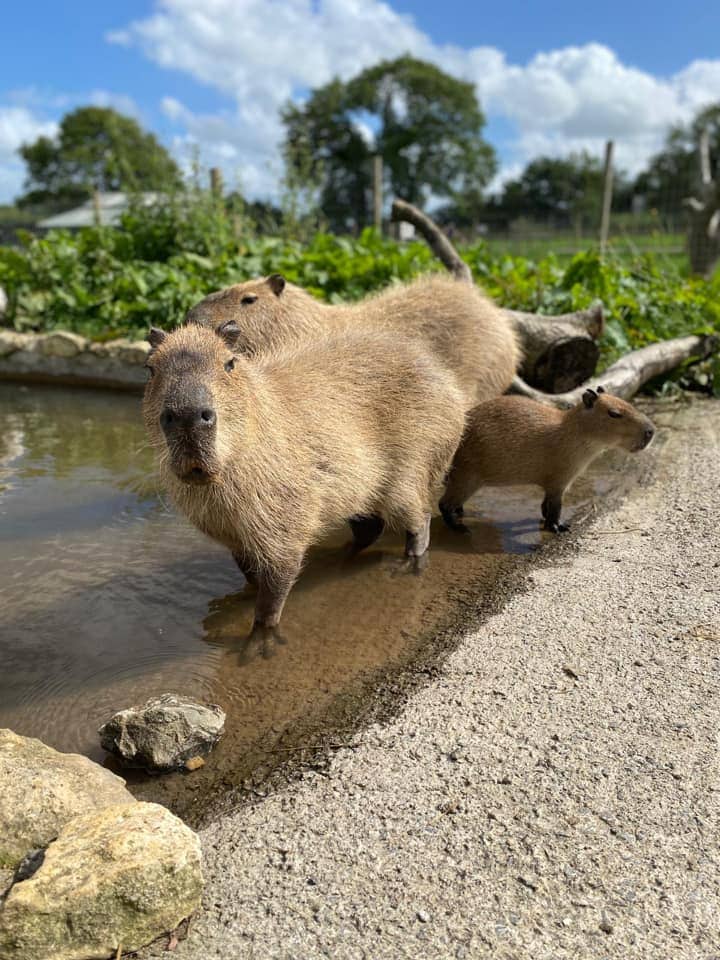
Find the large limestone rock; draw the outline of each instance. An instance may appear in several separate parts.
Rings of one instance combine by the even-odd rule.
[[[28,349],[31,343],[34,339],[32,335],[20,333],[13,330],[0,330],[0,357],[5,357],[18,351]]]
[[[169,694],[148,700],[143,706],[136,706],[120,711],[98,730],[103,748],[120,756],[126,763],[152,770],[180,769],[196,758],[206,756],[218,741],[224,731],[225,713],[219,706],[201,704]]]
[[[86,339],[76,334],[65,331],[58,331],[37,337],[36,350],[44,356],[68,358],[73,357],[84,350],[88,343]]]
[[[201,855],[198,837],[168,810],[156,804],[135,802],[116,806],[72,820],[45,852],[44,859],[33,875],[13,885],[0,910],[0,956],[5,960],[72,960],[114,957],[119,947],[125,952],[134,951],[174,928],[200,906],[202,885]]]
[[[0,867],[14,868],[30,849],[45,846],[58,835],[62,827],[76,815],[133,800],[122,779],[83,756],[59,753],[36,739],[20,736],[8,729],[0,729]]]

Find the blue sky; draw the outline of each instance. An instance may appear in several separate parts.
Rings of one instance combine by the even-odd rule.
[[[498,151],[504,176],[517,172],[532,155],[582,149],[601,152],[604,138],[614,136],[621,164],[635,171],[660,144],[666,128],[720,96],[720,5],[709,3],[621,3],[610,0],[598,5],[564,2],[550,4],[434,2],[341,0],[126,0],[121,4],[100,4],[77,0],[45,2],[7,4],[3,10],[3,55],[0,64],[0,202],[7,202],[21,187],[23,170],[15,155],[19,143],[53,131],[64,111],[86,102],[106,103],[136,115],[185,163],[197,142],[204,163],[223,165],[227,177],[255,196],[273,196],[280,173],[278,108],[289,98],[301,98],[309,87],[325,82],[335,73],[347,77],[379,59],[410,51],[475,84],[488,118],[487,135]]]

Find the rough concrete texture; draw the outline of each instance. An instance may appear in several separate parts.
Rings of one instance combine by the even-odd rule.
[[[12,886],[0,909],[0,956],[5,960],[83,960],[116,956],[120,949],[131,952],[173,928],[198,908],[202,887],[200,847],[196,834],[162,806],[134,801],[73,819],[45,851],[34,874]]]
[[[337,751],[327,771],[309,772],[288,788],[210,825],[202,834],[208,877],[203,914],[174,954],[179,958],[455,958],[707,958],[720,956],[718,722],[720,503],[720,405],[707,402],[682,413],[665,432],[658,414],[659,442],[646,453],[646,482],[587,526],[530,562],[526,591],[509,595],[502,611],[471,630],[445,662],[439,678],[415,695],[395,721],[359,732],[355,746]]]
[[[0,868],[15,867],[30,850],[45,846],[58,835],[63,826],[75,816],[116,804],[135,800],[125,786],[124,780],[83,756],[58,752],[34,738],[24,737],[6,729],[0,729]],[[0,877],[0,892],[5,887]]]
[[[143,705],[131,707],[118,712],[99,729],[100,740],[103,748],[120,756],[126,763],[152,770],[167,770],[183,768],[188,761],[207,756],[224,733],[225,712],[215,704],[206,705],[170,694],[165,694],[149,700]]]

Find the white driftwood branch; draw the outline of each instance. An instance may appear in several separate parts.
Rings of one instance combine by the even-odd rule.
[[[550,395],[532,388],[520,378],[516,377],[512,387],[513,391],[550,405],[566,408],[576,405],[587,388],[600,383],[609,393],[627,399],[635,395],[646,382],[677,367],[690,358],[704,359],[717,349],[718,338],[711,336],[687,336],[657,343],[634,351],[624,356],[598,377],[562,394]]]

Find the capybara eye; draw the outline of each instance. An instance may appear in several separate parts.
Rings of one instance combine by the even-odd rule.
[[[611,417],[616,418],[621,418],[623,414],[618,411],[613,409],[609,409],[607,414]]]
[[[225,371],[229,373],[234,369],[235,363],[235,358],[233,357],[228,360],[224,365]]]
[[[258,299],[257,295],[247,295],[241,298],[241,305],[249,305],[255,303]]]

